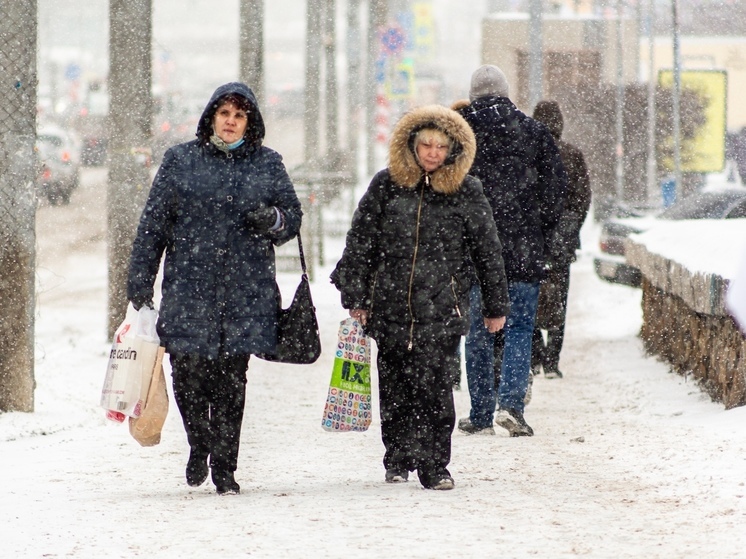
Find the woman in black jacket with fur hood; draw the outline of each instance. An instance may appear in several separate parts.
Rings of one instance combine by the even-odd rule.
[[[469,328],[469,289],[475,272],[482,288],[485,325],[493,332],[503,327],[508,310],[508,297],[501,248],[491,210],[479,181],[467,175],[476,150],[473,132],[460,115],[445,107],[433,105],[416,109],[404,116],[395,127],[389,149],[389,166],[374,177],[354,214],[344,253],[331,277],[342,296],[342,303],[377,342],[382,437],[385,448],[386,482],[404,482],[415,469],[424,488],[451,489],[455,485],[447,469],[451,451],[451,436],[455,421],[452,387],[453,371],[459,368],[458,345]]]

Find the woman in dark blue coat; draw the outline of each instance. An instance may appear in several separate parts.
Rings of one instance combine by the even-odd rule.
[[[157,174],[140,221],[132,251],[128,281],[128,297],[136,308],[152,304],[154,283],[165,251],[158,333],[170,357],[175,398],[183,420],[191,450],[185,474],[189,486],[200,486],[209,475],[207,459],[218,494],[237,493],[241,490],[235,479],[245,396],[246,373],[250,354],[273,352],[276,342],[277,313],[280,296],[275,277],[274,247],[292,239],[299,231],[302,215],[301,206],[279,154],[262,145],[266,130],[255,96],[245,83],[228,83],[216,89],[199,120],[196,140],[169,148]]]

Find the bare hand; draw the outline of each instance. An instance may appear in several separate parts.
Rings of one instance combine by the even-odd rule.
[[[358,321],[361,325],[365,326],[367,322],[368,311],[360,309],[352,309],[348,312],[352,318]]]
[[[496,333],[504,327],[506,321],[506,317],[502,317],[494,318],[484,318],[484,324],[490,333]]]

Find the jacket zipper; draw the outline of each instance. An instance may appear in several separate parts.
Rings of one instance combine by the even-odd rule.
[[[410,316],[410,326],[408,350],[412,351],[413,345],[414,316],[412,309],[412,293],[414,276],[419,243],[419,235],[421,215],[425,189],[425,185],[429,186],[430,182],[429,174],[426,173],[422,188],[421,189],[421,194],[417,212],[415,244],[413,254],[411,271],[408,289],[408,308]]]

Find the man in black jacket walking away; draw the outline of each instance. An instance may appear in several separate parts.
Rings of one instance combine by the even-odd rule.
[[[546,378],[563,378],[559,368],[560,353],[563,345],[570,276],[570,264],[576,260],[576,250],[580,248],[580,230],[590,208],[591,196],[589,173],[582,153],[579,148],[561,140],[564,120],[559,105],[556,101],[541,101],[536,105],[533,115],[534,119],[546,125],[557,143],[568,178],[568,185],[564,208],[559,225],[551,242],[551,261],[547,276],[541,283],[533,340],[532,359],[532,372],[537,375],[542,367]],[[547,338],[545,342],[542,330],[546,330]]]
[[[497,400],[499,407],[495,421],[513,436],[531,436],[534,432],[524,419],[524,403],[530,375],[531,346],[540,282],[544,277],[549,255],[548,239],[552,238],[562,212],[567,180],[558,149],[548,129],[521,112],[509,99],[509,87],[503,71],[492,65],[483,65],[471,76],[470,103],[458,109],[476,135],[477,151],[470,173],[480,179],[492,209],[502,247],[502,252],[509,289],[510,308],[505,329],[505,343],[501,369],[501,381],[496,395],[494,385],[494,336],[485,329],[480,315],[472,313],[471,329],[466,339],[466,369],[472,407],[469,418],[460,419],[458,428],[467,433],[495,433],[492,425]],[[471,309],[479,309],[481,296],[479,284],[474,284],[471,294]]]

